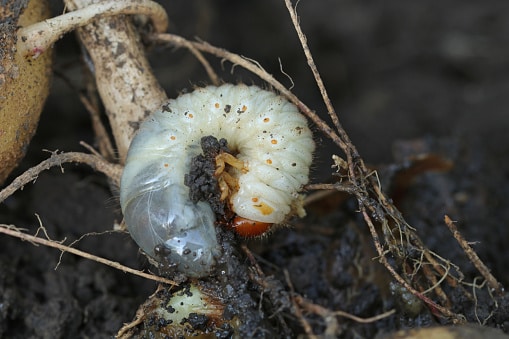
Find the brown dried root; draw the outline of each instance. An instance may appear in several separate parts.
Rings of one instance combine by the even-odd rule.
[[[502,295],[503,293],[503,288],[496,278],[491,274],[489,270],[469,244],[463,237],[452,220],[446,215],[444,218],[445,223],[468,257],[469,259],[486,280],[490,288],[494,290],[497,294]]]
[[[70,253],[114,268],[119,270],[151,280],[172,285],[178,285],[174,281],[133,269],[116,262],[84,252],[74,248],[64,245],[60,242],[49,239],[45,239],[37,236],[34,236],[24,233],[12,225],[0,224],[0,232],[7,235],[18,238],[22,240],[30,242],[34,244],[40,244],[49,247],[57,248],[63,252]],[[43,233],[46,234],[44,227],[41,226]]]
[[[346,165],[348,169],[348,180],[357,191],[353,193],[357,199],[360,211],[371,233],[380,261],[388,270],[395,279],[413,294],[425,302],[435,314],[438,312],[456,322],[465,322],[464,316],[455,314],[446,307],[439,305],[410,285],[409,281],[400,275],[387,260],[385,246],[387,246],[389,252],[398,259],[400,267],[406,267],[408,259],[406,249],[411,248],[421,252],[434,269],[449,265],[448,261],[430,252],[421,241],[413,228],[409,226],[395,206],[389,201],[381,190],[380,185],[376,177],[371,175],[350,139],[340,124],[336,113],[332,105],[320,75],[313,60],[305,37],[300,27],[296,11],[293,7],[290,0],[284,0],[291,17],[308,62],[321,93],[329,114],[342,142],[336,144],[346,153]],[[435,273],[429,269],[422,273],[431,285],[429,291],[436,289],[438,295],[447,306],[448,300],[435,278]],[[375,227],[375,222],[381,224],[384,237],[384,244],[383,246]],[[439,269],[438,274],[443,273],[443,269]],[[450,273],[446,273],[443,277],[447,277]],[[451,277],[448,281],[456,279]]]
[[[98,95],[97,94],[97,89],[95,85],[95,79],[92,78],[90,73],[86,72],[85,75],[85,94],[81,92],[66,75],[60,72],[55,71],[59,78],[63,80],[69,88],[71,88],[78,96],[82,104],[89,113],[98,151],[105,159],[105,160],[113,162],[116,158],[112,142],[106,128],[101,119],[101,113]],[[94,153],[90,148],[89,150]]]
[[[0,203],[10,196],[18,190],[23,188],[28,182],[35,182],[39,174],[43,171],[56,166],[60,167],[63,173],[62,164],[71,162],[78,163],[87,164],[95,170],[104,174],[110,178],[114,184],[119,185],[122,171],[122,167],[108,162],[98,155],[76,152],[58,153],[58,150],[51,153],[50,158],[43,161],[39,164],[31,168],[19,176],[9,185],[0,191]]]
[[[392,315],[396,312],[395,308],[372,317],[365,318],[359,317],[344,311],[338,310],[331,310],[317,304],[313,303],[299,295],[294,295],[292,299],[295,308],[299,309],[299,313],[302,314],[300,307],[308,313],[312,313],[318,315],[324,319],[326,326],[324,333],[325,336],[336,336],[340,329],[340,325],[336,318],[339,317],[347,318],[356,322],[365,324],[379,321]],[[308,333],[310,327],[306,333],[311,337],[316,337],[312,332]],[[302,324],[305,321],[301,314],[299,318]],[[288,282],[289,275],[285,272]]]

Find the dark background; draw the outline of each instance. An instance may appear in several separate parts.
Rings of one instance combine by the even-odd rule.
[[[452,142],[475,153],[476,169],[469,179],[483,185],[474,212],[481,218],[464,232],[482,242],[475,249],[486,252],[492,265],[503,268],[507,257],[495,257],[493,253],[504,253],[507,236],[507,179],[509,167],[506,154],[509,147],[507,105],[509,101],[509,2],[501,0],[390,1],[351,0],[337,1],[308,0],[299,2],[298,11],[302,27],[342,124],[367,163],[376,166],[393,163],[392,148],[395,140],[429,137]],[[0,310],[0,337],[66,337],[78,334],[97,337],[110,335],[132,318],[137,307],[154,289],[155,284],[67,254],[58,269],[54,270],[60,252],[0,236],[0,284],[4,306]],[[295,84],[293,91],[305,103],[326,119],[325,109],[283,2],[271,0],[243,1],[165,1],[170,20],[170,32],[192,39],[196,37],[255,60],[288,87],[291,83],[280,71],[278,57]],[[111,194],[107,183],[103,177],[84,167],[67,166],[64,175],[57,169],[42,174],[38,180],[6,201],[0,209],[0,222],[16,224],[34,233],[38,226],[37,213],[53,239],[75,239],[86,233],[111,230],[114,220],[121,221],[116,193]],[[25,161],[12,177],[50,156],[42,150],[84,151],[78,141],[94,142],[88,115],[78,99],[78,92],[83,89],[83,68],[79,46],[72,33],[56,44],[55,74],[50,96]],[[156,74],[171,98],[184,89],[209,82],[201,66],[186,50],[151,47],[150,55]],[[137,268],[141,260],[137,254],[137,248],[125,233],[88,237],[79,244],[79,248]],[[341,154],[317,131],[318,154],[312,176],[315,183],[328,180],[330,175],[331,154]],[[208,57],[224,81],[262,84],[259,79],[237,68],[230,74],[231,64],[225,63],[222,72],[219,60]],[[495,271],[507,285],[509,277],[502,268]],[[63,10],[55,1],[54,14]],[[443,215],[432,215],[431,219],[440,219]],[[458,212],[455,217],[469,217]]]

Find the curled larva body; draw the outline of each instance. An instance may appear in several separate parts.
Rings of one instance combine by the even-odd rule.
[[[227,173],[238,181],[238,190],[232,193],[228,202],[233,212],[243,218],[264,223],[281,223],[294,211],[303,185],[307,183],[314,145],[306,120],[294,105],[274,93],[252,86],[227,84],[218,87],[212,86],[205,87],[171,100],[143,122],[130,147],[121,183],[120,200],[126,223],[133,238],[145,252],[159,261],[163,259],[174,264],[180,272],[192,277],[207,275],[214,263],[214,258],[219,251],[214,228],[215,216],[207,202],[193,203],[189,197],[189,188],[184,185],[184,177],[189,171],[191,159],[201,153],[200,138],[210,135],[227,140],[228,146],[244,164],[243,170],[229,168]]]

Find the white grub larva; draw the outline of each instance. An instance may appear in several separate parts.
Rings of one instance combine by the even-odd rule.
[[[314,144],[307,122],[295,106],[282,97],[255,86],[225,84],[219,87],[211,86],[200,88],[169,101],[143,122],[131,144],[121,182],[120,199],[122,209],[129,232],[138,245],[150,256],[160,262],[173,265],[176,270],[190,277],[202,277],[209,273],[220,251],[215,232],[216,215],[207,201],[193,202],[190,198],[190,188],[183,183],[189,173],[192,160],[202,153],[200,143],[203,137],[212,136],[226,140],[228,148],[234,156],[229,155],[216,157],[218,166],[229,164],[223,172],[216,170],[227,208],[243,220],[248,220],[254,228],[257,224],[283,223],[290,215],[303,210],[299,203],[301,198],[298,193],[307,182]],[[248,230],[239,234],[251,235]],[[250,227],[245,222],[243,227]]]

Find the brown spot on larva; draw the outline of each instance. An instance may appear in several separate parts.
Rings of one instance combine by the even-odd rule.
[[[258,202],[258,198],[257,197],[254,197],[251,199],[253,203],[254,201],[255,203]]]
[[[220,106],[220,105],[217,101],[214,105],[214,106],[217,110]]]
[[[176,140],[176,137],[173,135],[171,135],[170,138],[172,140]]]
[[[168,168],[166,167],[169,167],[169,165],[170,164],[166,163],[165,162],[164,167]]]
[[[254,207],[260,211],[262,215],[269,215],[273,213],[274,212],[274,208],[262,202],[263,203],[261,203],[257,205],[253,205],[253,207]]]
[[[165,112],[172,112],[171,108],[170,108],[169,104],[166,104],[162,105],[162,111]]]
[[[130,121],[129,120],[128,125],[134,130],[138,130],[139,128],[140,122]]]
[[[273,145],[277,144],[277,140],[273,139],[271,140],[271,144],[275,144]]]
[[[247,109],[247,106],[244,105],[236,111],[238,112],[236,113],[240,114],[244,113]]]
[[[270,165],[271,163],[272,165],[272,160],[270,159],[268,159],[267,158],[266,163]]]
[[[193,119],[192,118],[194,117],[193,114],[190,113],[189,116],[189,118]]]
[[[271,119],[267,117],[263,119],[264,124],[265,123],[268,123],[270,120]]]

